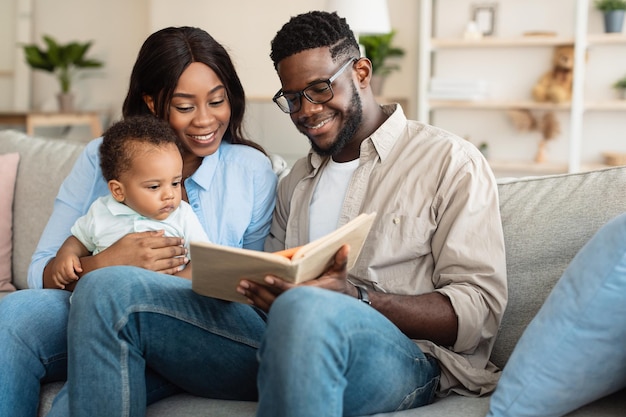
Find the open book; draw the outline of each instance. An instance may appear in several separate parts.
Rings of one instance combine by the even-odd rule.
[[[241,278],[262,283],[265,276],[271,274],[293,283],[300,283],[320,276],[331,263],[335,254],[344,243],[350,245],[347,269],[353,268],[377,213],[370,214],[362,214],[334,231],[295,250],[290,258],[279,254],[231,247],[204,242],[190,241],[191,256],[193,260],[192,277],[192,289],[198,294],[231,301],[246,302],[246,298],[235,290]]]

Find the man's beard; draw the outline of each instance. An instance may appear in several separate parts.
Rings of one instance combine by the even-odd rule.
[[[316,143],[309,138],[312,148],[319,156],[334,156],[340,153],[347,143],[351,141],[359,127],[363,118],[362,107],[362,103],[355,86],[352,85],[353,94],[352,94],[350,110],[346,114],[346,122],[342,129],[339,132],[333,144],[328,149],[323,149],[316,145]]]

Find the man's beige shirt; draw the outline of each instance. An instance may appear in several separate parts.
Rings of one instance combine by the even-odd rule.
[[[497,368],[488,361],[507,300],[505,252],[496,182],[486,161],[474,145],[446,131],[415,121],[408,121],[399,106],[392,105],[382,107],[390,116],[382,126],[361,144],[360,163],[351,180],[340,215],[340,226],[362,213],[378,212],[377,218],[349,278],[352,282],[366,285],[373,290],[396,294],[421,294],[437,291],[449,298],[458,318],[458,331],[455,346],[443,347],[426,340],[415,340],[422,350],[438,359],[442,369],[439,393],[444,395],[452,390],[467,395],[481,395],[493,391],[499,375]],[[309,234],[309,205],[312,194],[328,159],[311,152],[295,164],[289,175],[280,182],[277,203],[270,234],[266,242],[266,250],[272,251],[306,244]]]

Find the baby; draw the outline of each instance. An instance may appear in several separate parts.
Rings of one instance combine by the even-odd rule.
[[[71,234],[58,251],[52,277],[57,287],[62,289],[79,278],[78,273],[82,272],[80,258],[103,251],[128,233],[162,229],[166,236],[182,237],[188,250],[189,241],[209,241],[200,222],[189,204],[182,200],[182,174],[183,164],[175,133],[167,123],[152,116],[132,117],[116,123],[105,132],[100,149],[100,166],[104,177],[108,183],[110,194],[99,198],[93,202],[86,215],[78,219],[71,229]],[[191,279],[190,263],[175,275]]]

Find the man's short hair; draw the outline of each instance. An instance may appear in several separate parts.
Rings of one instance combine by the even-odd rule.
[[[291,18],[277,33],[271,43],[271,52],[270,56],[276,69],[281,60],[302,51],[322,47],[329,47],[332,59],[336,61],[338,57],[349,55],[359,57],[359,47],[353,32],[344,18],[339,17],[336,12],[312,11]]]

